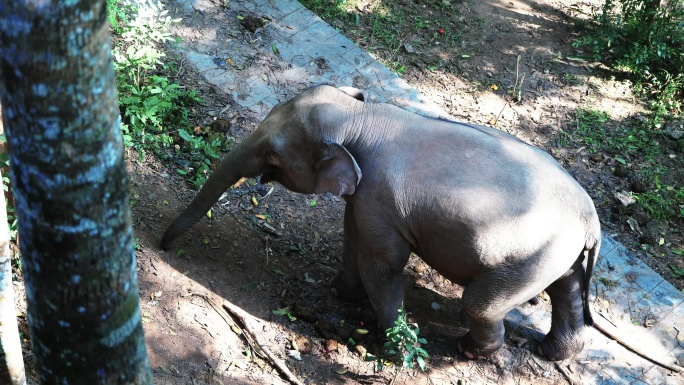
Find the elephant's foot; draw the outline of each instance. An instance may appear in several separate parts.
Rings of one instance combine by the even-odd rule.
[[[342,270],[337,272],[337,273],[330,282],[330,289],[332,294],[341,299],[352,302],[358,302],[366,297],[366,292],[360,279],[354,280],[355,284],[348,284],[350,280],[345,278],[344,270]]]
[[[584,344],[581,332],[569,333],[571,334],[560,337],[555,336],[550,332],[540,343],[538,347],[538,352],[549,360],[552,361],[561,361],[573,357],[583,350]]]
[[[460,339],[458,345],[459,351],[469,359],[479,359],[486,358],[501,348],[503,344],[503,339],[498,339],[491,343],[484,344],[474,341],[470,332],[468,332]]]

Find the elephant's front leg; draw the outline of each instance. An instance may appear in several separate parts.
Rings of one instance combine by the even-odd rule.
[[[403,304],[404,297],[403,270],[408,261],[410,254],[410,247],[399,235],[386,232],[382,236],[378,234],[365,236],[362,239],[359,254],[359,270],[370,301],[378,319],[380,329],[383,333],[386,329],[393,327],[398,316],[398,310]]]
[[[358,260],[358,229],[356,224],[356,220],[352,202],[347,202],[345,209],[344,226],[343,259],[343,269],[337,273],[330,283],[330,287],[333,294],[339,298],[351,301],[357,301],[363,299],[366,295],[359,271]]]

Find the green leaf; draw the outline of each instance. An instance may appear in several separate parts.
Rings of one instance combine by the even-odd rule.
[[[403,362],[403,366],[407,368],[412,368],[413,366],[413,358],[415,354],[412,350],[409,354],[404,357]]]
[[[364,359],[366,362],[373,361],[377,360],[377,357],[370,353],[366,353]]]
[[[671,264],[669,265],[668,265],[674,274],[680,277],[684,277],[684,270],[682,270]]]
[[[672,249],[671,251],[675,254],[677,255],[684,256],[684,249]]]
[[[284,308],[275,310],[272,311],[273,314],[279,316],[284,316],[288,314],[290,312],[291,308],[289,306]]]
[[[617,157],[613,158],[619,163],[623,164],[624,165],[628,164],[627,163],[623,158],[615,156]]]
[[[186,131],[182,129],[179,129],[178,132],[179,136],[183,139],[187,141],[191,141],[192,140],[192,136]]]
[[[314,200],[313,200],[309,202],[309,206],[312,207],[316,206],[317,204],[318,203]]]
[[[420,356],[418,356],[417,358],[416,356],[416,361],[418,364],[421,371],[425,371],[426,367],[426,364],[424,358]]]

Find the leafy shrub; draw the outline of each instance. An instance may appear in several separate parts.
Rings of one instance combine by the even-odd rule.
[[[614,68],[630,73],[635,83],[635,89],[651,99],[651,107],[656,113],[656,123],[665,113],[681,113],[681,99],[684,80],[684,3],[679,0],[668,0],[661,5],[660,0],[606,0],[600,14],[593,15],[596,26],[591,35],[582,36],[572,44],[577,47],[587,47],[591,50],[594,60],[606,59],[608,64]]]
[[[175,42],[168,28],[181,20],[171,18],[161,2],[150,0],[107,0],[108,19],[114,32],[113,41],[113,53],[119,104],[122,120],[122,131],[125,144],[136,149],[142,158],[149,150],[163,157],[168,157],[169,149],[173,149],[182,167],[177,170],[180,174],[185,175],[195,187],[201,186],[213,160],[218,159],[221,147],[226,144],[225,136],[218,134],[207,134],[205,139],[200,130],[191,130],[189,111],[191,106],[202,101],[193,90],[188,91],[164,75],[175,70],[172,64],[163,61],[166,56],[162,48],[164,43]]]
[[[384,345],[384,349],[388,358],[402,365],[403,367],[412,369],[416,363],[423,372],[426,368],[426,360],[429,356],[427,352],[420,346],[428,343],[425,339],[419,337],[419,328],[417,324],[408,322],[406,311],[403,306],[398,309],[398,316],[395,322],[395,326],[386,330],[386,341]],[[366,358],[367,361],[377,361],[377,371],[381,371],[384,366],[389,363],[384,360],[367,353]]]

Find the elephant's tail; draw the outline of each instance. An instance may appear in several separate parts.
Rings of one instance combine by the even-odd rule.
[[[599,235],[593,239],[593,244],[588,244],[586,247],[584,252],[585,256],[583,263],[585,272],[583,288],[583,305],[584,321],[587,326],[593,326],[594,322],[590,308],[590,284],[593,273],[593,270],[600,250],[601,242],[600,230]]]

